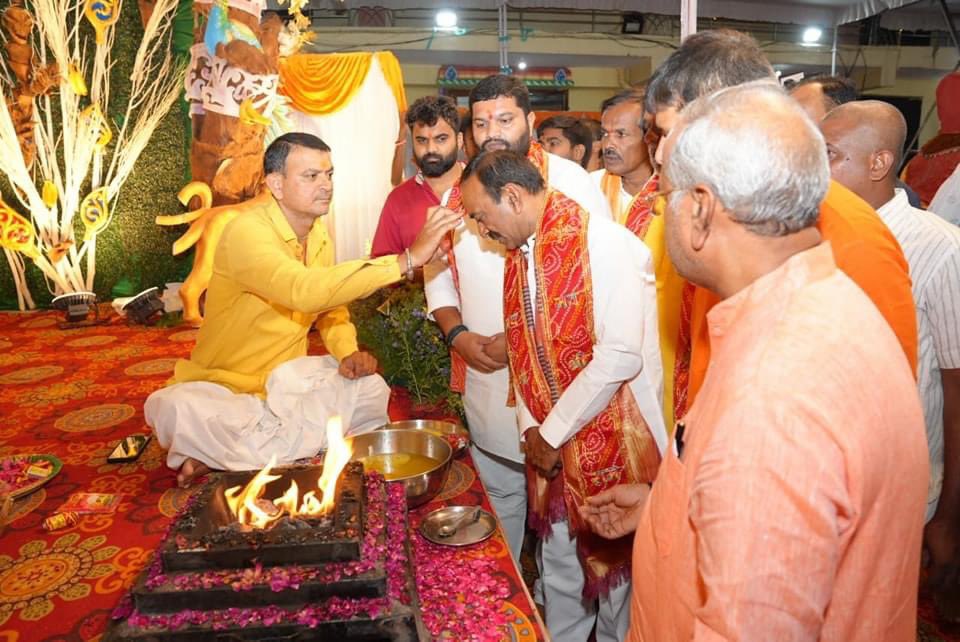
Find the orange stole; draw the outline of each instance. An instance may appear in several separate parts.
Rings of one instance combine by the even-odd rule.
[[[505,331],[512,380],[535,419],[542,423],[564,391],[592,359],[595,340],[592,282],[587,244],[588,213],[573,200],[552,190],[538,224],[534,254],[538,296],[534,304],[527,286],[527,260],[522,250],[508,252],[504,280]],[[549,535],[551,523],[567,517],[571,533],[577,536],[578,555],[586,575],[584,594],[588,599],[605,593],[629,577],[632,536],[609,542],[591,532],[577,509],[589,497],[621,483],[650,483],[655,478],[660,460],[657,445],[626,382],[620,387],[610,404],[561,448],[562,474],[549,481],[527,466],[529,523],[542,536]]]
[[[464,394],[467,369],[466,360],[455,350],[451,347],[449,351],[451,359],[450,389],[460,394]],[[542,146],[535,142],[531,142],[527,157],[539,170],[544,181],[548,181],[548,157]],[[456,230],[450,230],[449,235],[449,249],[446,255],[448,264],[456,291],[460,293],[459,275],[454,251],[455,237]],[[460,212],[464,217],[466,213],[463,209],[461,190],[459,181],[452,188],[447,204],[448,209]]]
[[[620,215],[620,193],[622,185],[622,180],[620,176],[605,172],[601,180],[601,190],[607,199],[616,221],[629,229],[642,240],[652,219],[651,199],[657,194],[659,187],[659,177],[657,173],[653,173],[641,189],[631,200],[625,218]]]

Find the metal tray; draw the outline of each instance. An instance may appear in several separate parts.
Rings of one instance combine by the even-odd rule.
[[[448,506],[433,511],[424,518],[419,529],[421,534],[428,540],[436,544],[459,547],[472,545],[483,541],[492,536],[497,527],[497,521],[495,516],[489,512],[481,509],[478,519],[474,523],[462,525],[453,535],[446,537],[440,537],[439,531],[442,526],[452,524],[467,512],[474,510],[477,506]]]

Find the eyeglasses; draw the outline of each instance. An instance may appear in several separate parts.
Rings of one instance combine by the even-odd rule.
[[[675,189],[664,192],[658,192],[651,196],[650,201],[650,208],[654,215],[659,216],[663,216],[665,213],[669,196],[676,192],[687,191],[684,189]]]

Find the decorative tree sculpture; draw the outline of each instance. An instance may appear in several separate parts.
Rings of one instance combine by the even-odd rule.
[[[0,72],[4,100],[0,102],[0,174],[5,175],[18,202],[12,206],[0,201],[0,240],[15,279],[20,309],[36,307],[26,281],[24,257],[31,259],[42,272],[53,295],[94,289],[97,235],[111,222],[111,207],[147,143],[179,95],[184,71],[174,63],[170,46],[171,27],[178,0],[157,0],[147,21],[130,76],[130,92],[115,121],[107,117],[111,91],[113,27],[120,14],[122,0],[27,0],[15,0],[2,14],[6,53]],[[96,42],[90,42],[81,26],[85,19],[94,29]],[[79,217],[84,230],[81,239],[75,238],[75,219]]]

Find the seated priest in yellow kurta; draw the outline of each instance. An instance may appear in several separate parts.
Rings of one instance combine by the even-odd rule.
[[[278,464],[313,455],[326,446],[326,421],[336,414],[342,418],[345,433],[354,434],[386,423],[389,388],[377,372],[377,359],[358,349],[356,333],[346,305],[398,281],[442,253],[443,236],[457,223],[457,216],[445,208],[432,210],[420,235],[404,254],[334,264],[334,245],[323,219],[332,201],[333,166],[328,145],[310,134],[292,133],[277,138],[265,151],[264,168],[266,191],[236,207],[242,211],[225,229],[215,253],[213,274],[207,290],[205,318],[190,358],[178,361],[171,384],[148,397],[144,417],[167,452],[167,465],[176,470],[180,486],[211,469],[242,470],[262,468],[275,456]],[[329,356],[307,356],[307,333],[315,323]]]

